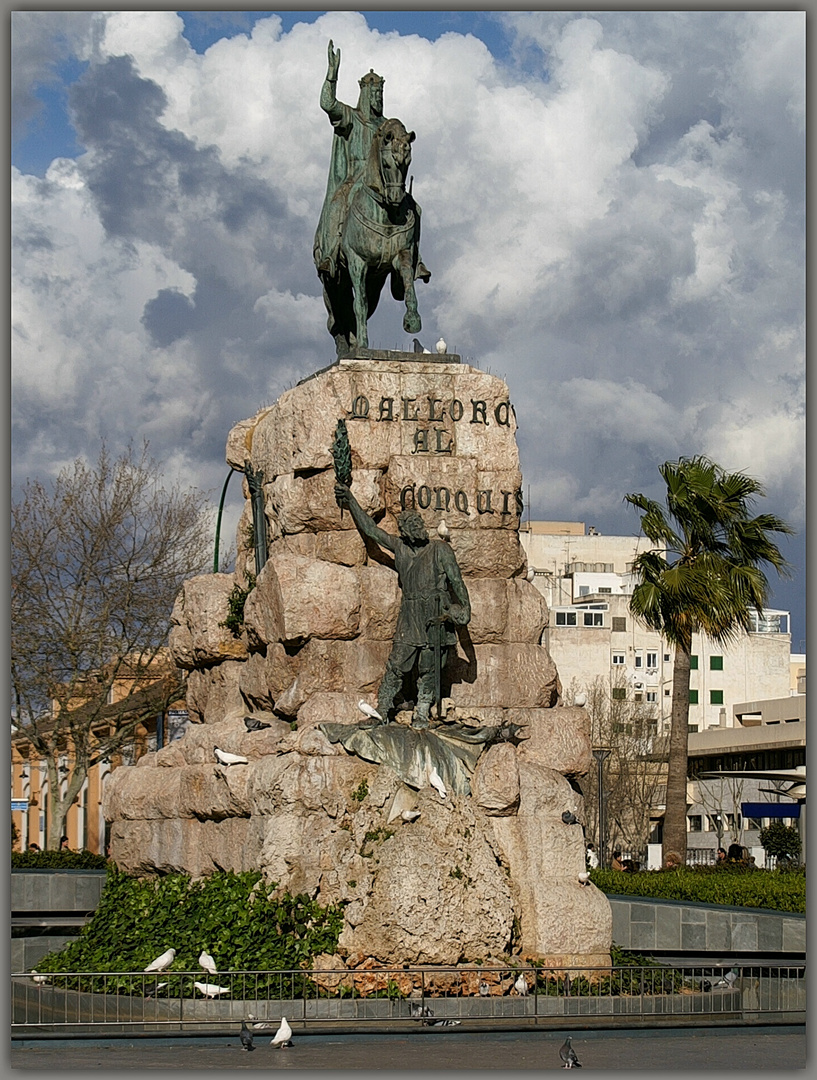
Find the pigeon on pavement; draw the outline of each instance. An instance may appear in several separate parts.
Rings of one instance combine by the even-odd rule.
[[[204,950],[203,949],[198,959],[198,962],[202,969],[212,976],[217,975],[217,968],[213,957]]]
[[[200,991],[206,998],[214,998],[231,991],[229,987],[222,987],[217,985],[198,981],[194,981],[194,987]]]
[[[251,1032],[248,1028],[245,1021],[242,1021],[242,1025],[240,1033],[240,1038],[243,1050],[248,1051],[254,1050],[253,1036]]]
[[[435,789],[443,800],[447,797],[447,792],[441,777],[439,775],[435,767],[431,766],[429,770],[429,782]]]
[[[240,755],[234,754],[224,751],[217,747],[214,747],[214,753],[217,760],[220,764],[227,766],[238,764],[248,764],[248,758]]]
[[[147,973],[152,972],[159,972],[163,971],[171,965],[176,955],[176,949],[170,948],[151,962],[143,971]]]
[[[562,1068],[582,1067],[575,1052],[572,1047],[572,1037],[568,1036],[559,1051],[560,1058],[564,1063]]]
[[[520,996],[527,996],[529,992],[528,985],[524,975],[521,971],[514,984],[514,987]]]
[[[291,1028],[286,1019],[286,1017],[282,1017],[281,1023],[277,1032],[271,1041],[271,1045],[279,1048],[283,1048],[292,1046],[292,1042],[291,1038],[292,1034]]]
[[[378,711],[363,700],[358,702],[358,707],[363,714],[372,719],[375,719],[382,722],[383,719],[381,715]]]
[[[248,732],[257,731],[264,729],[270,728],[271,724],[263,722],[252,717],[245,716],[243,721]]]

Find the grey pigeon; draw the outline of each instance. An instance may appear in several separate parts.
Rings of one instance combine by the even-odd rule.
[[[243,721],[248,732],[257,731],[264,729],[270,728],[271,724],[263,722],[253,717],[245,716]]]
[[[560,1058],[564,1063],[562,1068],[582,1067],[575,1052],[572,1047],[572,1037],[568,1036],[559,1051]]]
[[[410,1005],[410,1014],[412,1018],[421,1020],[423,1025],[430,1025],[431,1019],[434,1015],[433,1011],[428,1007],[411,1002]]]
[[[248,1028],[245,1021],[242,1021],[242,1025],[240,1033],[240,1038],[243,1050],[248,1051],[254,1050],[253,1036],[251,1032]]]
[[[578,824],[579,820],[576,815],[569,811],[564,811],[561,816],[563,822],[568,825]]]
[[[415,337],[413,340],[413,351],[416,353],[422,353],[425,351],[424,347],[420,341]]]
[[[725,975],[715,983],[715,987],[722,989],[731,988],[737,979],[737,974],[734,970],[730,970],[725,973]]]

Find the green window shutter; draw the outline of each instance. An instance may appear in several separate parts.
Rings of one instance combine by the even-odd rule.
[[[694,654],[690,656],[690,670],[698,670],[698,656]]]
[[[710,690],[710,704],[717,705],[723,705],[723,690]]]
[[[626,696],[626,688],[614,687],[612,690],[612,700],[625,700]]]
[[[689,704],[698,704],[698,690],[690,689],[689,694]]]
[[[723,656],[716,656],[712,655],[714,656],[710,656],[710,670],[715,671],[723,671]]]

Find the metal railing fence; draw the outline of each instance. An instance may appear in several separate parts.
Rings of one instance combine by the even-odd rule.
[[[361,970],[227,971],[214,977],[198,972],[133,973],[127,972],[11,974],[12,1034],[17,1037],[69,1033],[91,1035],[235,1032],[242,1019],[252,1023],[260,1033],[277,1027],[283,1015],[296,1030],[373,1027],[405,1030],[415,1026],[462,1025],[474,1030],[512,1026],[559,1026],[567,1020],[592,1025],[642,1026],[648,1023],[799,1023],[805,1020],[805,965],[774,963],[718,967],[676,963],[671,966],[645,965],[562,970],[539,967],[505,968],[428,967]]]

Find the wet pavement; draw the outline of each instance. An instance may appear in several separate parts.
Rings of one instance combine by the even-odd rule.
[[[418,1070],[501,1070],[506,1073],[535,1069],[548,1070],[562,1068],[558,1050],[569,1033],[583,1069],[604,1069],[700,1071],[738,1069],[751,1075],[773,1069],[803,1069],[807,1066],[805,1026],[588,1031],[566,1029],[530,1032],[468,1033],[453,1028],[423,1029],[404,1035],[351,1034],[293,1035],[293,1047],[281,1050],[268,1045],[272,1033],[256,1034],[254,1052],[243,1052],[238,1038],[200,1037],[101,1040],[73,1039],[12,1041],[10,1066],[14,1069],[64,1070],[218,1070],[224,1072],[263,1069],[347,1072],[374,1071],[412,1072]]]

